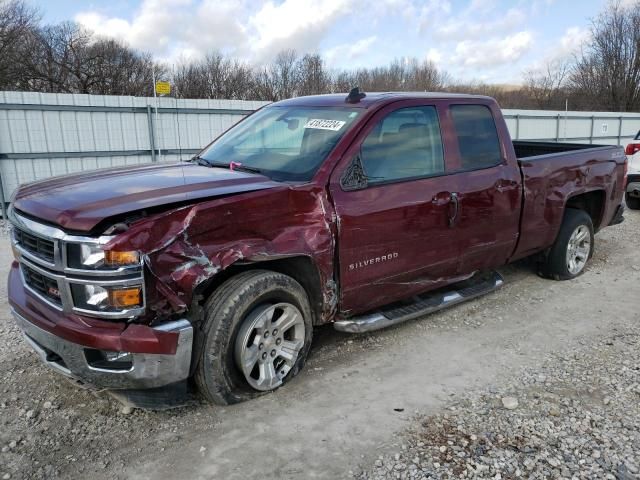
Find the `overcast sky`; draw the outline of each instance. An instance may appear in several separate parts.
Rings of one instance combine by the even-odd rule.
[[[408,56],[430,59],[457,79],[504,83],[519,83],[523,71],[571,51],[585,38],[591,20],[604,6],[607,0],[370,0],[129,0],[92,1],[82,0],[32,0],[43,12],[45,21],[52,22],[73,19],[98,33],[123,39],[133,46],[153,53],[158,59],[174,62],[182,58],[197,57],[210,50],[217,49],[256,63],[266,61],[282,48],[293,48],[300,52],[320,52],[334,69],[386,64],[396,57]]]

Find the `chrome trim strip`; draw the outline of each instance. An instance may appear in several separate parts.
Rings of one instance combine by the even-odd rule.
[[[66,233],[60,229],[47,225],[36,222],[17,213],[11,204],[8,213],[9,220],[15,225],[21,228],[23,228],[40,237],[46,239],[56,239],[60,240],[66,236]]]
[[[20,264],[28,267],[57,283],[62,305],[57,304],[29,286],[25,280],[24,271],[20,269],[23,285],[28,292],[54,309],[68,313],[76,313],[97,318],[114,319],[127,319],[143,314],[146,307],[146,294],[142,258],[139,265],[121,267],[111,270],[88,270],[67,267],[67,245],[72,244],[88,244],[100,246],[106,245],[115,236],[108,236],[92,237],[69,235],[59,228],[39,223],[18,214],[10,205],[8,217],[13,226],[37,237],[50,241],[54,244],[54,263],[49,262],[33,254],[21,246],[16,240],[14,233],[11,234],[11,241],[16,257]],[[143,306],[111,312],[102,312],[80,308],[75,306],[71,289],[72,284],[125,287],[141,285],[142,289]]]
[[[23,256],[36,263],[57,271],[72,274],[88,276],[119,276],[138,273],[142,271],[142,258],[139,264],[130,266],[122,266],[115,269],[105,269],[101,270],[83,269],[68,267],[67,254],[67,244],[88,244],[98,246],[104,246],[115,237],[107,235],[94,237],[71,235],[58,228],[36,222],[19,214],[10,205],[8,214],[9,220],[15,227],[46,240],[52,241],[54,245],[54,263],[49,262],[37,256],[32,254],[17,243],[13,234],[11,235],[12,243],[20,252]]]
[[[369,332],[385,328],[405,322],[427,314],[433,313],[446,308],[489,293],[503,286],[504,281],[501,275],[494,271],[494,275],[490,282],[486,281],[487,285],[487,289],[464,295],[455,290],[455,284],[451,291],[442,294],[442,300],[440,304],[416,311],[403,316],[389,318],[380,312],[376,312],[353,318],[340,320],[334,322],[334,328],[338,331],[349,333],[362,333]]]
[[[41,300],[58,310],[70,313],[71,312],[94,317],[110,319],[119,319],[130,318],[140,315],[144,312],[146,305],[146,293],[144,281],[142,277],[130,277],[118,279],[93,279],[73,278],[51,272],[23,258],[19,262],[32,269],[38,273],[57,282],[61,298],[62,307],[52,302],[41,294],[29,287],[25,280],[21,269],[23,284],[27,290]],[[105,312],[89,310],[75,307],[71,289],[71,284],[90,285],[95,285],[105,287],[114,287],[141,286],[143,303],[141,307],[120,310],[115,312]]]

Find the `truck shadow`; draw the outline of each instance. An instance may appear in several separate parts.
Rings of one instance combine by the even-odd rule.
[[[335,330],[332,324],[321,325],[314,328],[314,338],[310,353],[309,362],[313,365],[322,368],[321,364],[328,358],[335,356],[331,351],[337,349],[344,361],[344,356],[350,352],[357,353],[359,345],[374,343],[378,340],[381,341],[386,337],[410,328],[417,323],[424,322],[431,322],[438,323],[449,312],[455,312],[464,311],[469,305],[500,294],[500,290],[472,300],[446,308],[440,311],[426,314],[417,318],[383,329],[371,332],[358,334],[346,333]],[[499,268],[498,272],[505,278],[505,288],[527,280],[535,281],[541,280],[537,273],[536,261],[531,258],[526,258]]]

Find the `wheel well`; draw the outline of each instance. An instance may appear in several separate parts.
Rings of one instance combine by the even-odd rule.
[[[605,201],[605,192],[602,190],[597,190],[574,196],[568,199],[565,207],[568,208],[579,209],[584,211],[590,215],[595,231],[599,229],[602,218]]]
[[[259,269],[275,271],[289,276],[296,280],[305,290],[309,298],[310,305],[314,316],[313,321],[314,325],[321,322],[323,305],[320,276],[317,267],[311,258],[306,256],[296,256],[250,263],[234,264],[216,275],[211,279],[202,283],[195,289],[193,299],[196,307],[201,307],[214,290],[231,277],[245,271]]]

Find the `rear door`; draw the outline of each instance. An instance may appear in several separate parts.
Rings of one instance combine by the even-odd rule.
[[[338,239],[341,310],[346,313],[354,313],[370,309],[448,283],[457,273],[460,250],[449,221],[452,212],[451,193],[456,187],[456,181],[446,174],[446,151],[441,133],[439,120],[442,103],[422,100],[399,101],[385,107],[372,118],[359,134],[332,175],[330,188],[338,219],[339,230]],[[362,175],[362,169],[368,178],[368,185],[358,187],[357,181]]]
[[[453,135],[450,156],[452,174],[450,189],[457,194],[458,210],[454,228],[461,252],[459,273],[470,273],[477,270],[494,268],[505,263],[513,252],[518,240],[522,190],[520,172],[505,124],[497,106],[470,103],[450,105],[443,117],[443,122]]]

